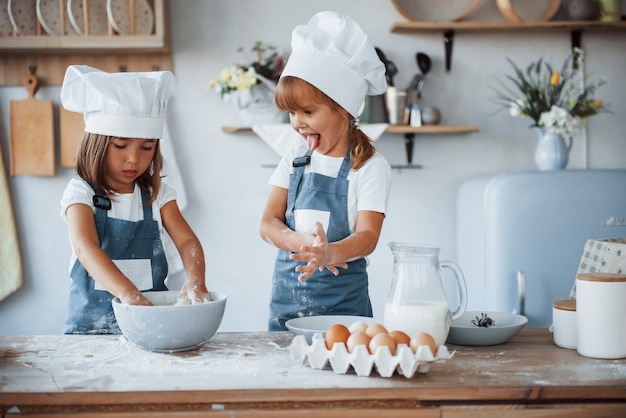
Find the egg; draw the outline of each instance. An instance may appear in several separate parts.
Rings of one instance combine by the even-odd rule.
[[[390,336],[395,340],[396,344],[405,344],[409,347],[411,338],[404,332],[399,330],[394,330],[389,333]]]
[[[353,334],[357,332],[365,332],[368,326],[366,322],[360,321],[356,321],[348,327],[351,333]]]
[[[372,338],[362,331],[358,331],[351,334],[348,339],[346,343],[348,352],[352,353],[358,345],[364,345],[369,351],[369,344],[371,339]]]
[[[332,349],[335,343],[341,343],[345,345],[350,334],[349,329],[345,325],[339,324],[334,324],[329,327],[325,334],[325,344],[328,350]]]
[[[374,323],[369,325],[365,331],[365,333],[371,337],[375,336],[377,334],[381,333],[388,334],[388,332],[386,328],[382,325],[377,323]]]
[[[393,357],[395,354],[397,345],[394,339],[387,333],[379,333],[374,335],[371,339],[369,343],[369,349],[370,353],[376,353],[377,349],[384,346],[388,347],[389,351]]]
[[[437,350],[437,345],[433,337],[429,333],[421,332],[416,334],[411,338],[410,342],[410,346],[413,352],[416,353],[419,346],[428,346],[435,357]]]

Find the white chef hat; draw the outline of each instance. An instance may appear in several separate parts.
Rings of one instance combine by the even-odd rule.
[[[162,138],[165,113],[168,101],[175,89],[175,77],[170,71],[108,73],[86,65],[72,65],[67,68],[61,91],[61,101],[65,109],[84,114],[86,132],[104,135],[131,138]]]
[[[301,78],[318,88],[349,112],[352,116],[356,117],[366,95],[381,95],[387,90],[384,65],[377,55],[374,47],[359,25],[350,17],[331,11],[324,11],[314,15],[306,25],[297,26],[293,31],[291,43],[292,53],[280,77],[291,76]]]

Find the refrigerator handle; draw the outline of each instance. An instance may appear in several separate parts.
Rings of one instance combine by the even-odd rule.
[[[518,271],[517,274],[518,293],[519,301],[518,308],[512,312],[521,315],[525,315],[525,273],[522,271]]]

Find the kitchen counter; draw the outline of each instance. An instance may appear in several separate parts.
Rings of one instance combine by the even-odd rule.
[[[501,410],[510,416],[530,416],[539,409],[566,414],[574,408],[610,416],[626,416],[626,360],[601,360],[579,356],[576,351],[559,348],[553,344],[551,334],[545,329],[526,329],[504,345],[480,347],[447,346],[454,356],[445,362],[432,364],[427,373],[417,373],[410,379],[397,374],[390,378],[380,377],[374,369],[369,377],[359,377],[350,369],[346,375],[335,374],[332,369],[319,370],[300,364],[291,358],[288,348],[293,338],[292,333],[219,333],[197,349],[179,353],[159,353],[142,350],[120,336],[93,335],[15,336],[0,336],[0,410],[42,413],[92,412],[150,414],[159,411],[178,416],[193,412],[214,416],[274,416],[276,410],[281,410],[289,416],[322,413],[325,417],[346,416],[351,411],[360,417],[389,416],[421,412],[426,416],[477,416],[486,409],[493,412]]]

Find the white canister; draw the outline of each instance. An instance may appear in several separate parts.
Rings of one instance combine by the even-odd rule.
[[[578,353],[587,357],[613,359],[626,357],[626,274],[594,273],[584,273],[577,276],[576,283],[577,295]]]
[[[552,328],[554,343],[560,347],[570,349],[577,349],[578,338],[576,314],[576,299],[567,299],[553,302],[553,321]]]

